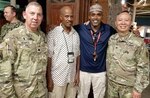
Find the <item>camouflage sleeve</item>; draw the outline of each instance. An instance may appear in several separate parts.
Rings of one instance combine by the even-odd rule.
[[[0,36],[3,41],[4,36],[6,35],[9,30],[9,26],[6,22],[6,24],[2,26],[1,31],[1,35]]]
[[[110,47],[112,43],[111,38],[111,36],[108,42],[107,52],[106,57],[106,68],[109,69],[110,69],[109,66],[110,64],[111,66],[110,62],[113,62],[111,60],[113,59],[111,53],[110,54],[111,47]],[[106,70],[108,71],[110,70]]]
[[[1,43],[3,38],[4,26],[1,27],[0,36],[0,43]]]
[[[140,46],[137,51],[136,55],[136,59],[138,63],[137,62],[137,67],[136,78],[134,88],[135,90],[141,93],[148,85],[149,83],[149,53],[146,47],[145,46],[144,42],[143,45]]]
[[[0,65],[0,98],[15,98],[14,90],[13,85],[13,75],[12,77],[13,73],[13,63],[14,61],[13,62],[14,58],[12,61],[12,57],[13,59],[14,57],[13,53],[14,54],[17,52],[13,51],[13,42],[10,38],[6,38],[0,45],[1,56]]]
[[[5,50],[3,50],[3,58],[11,60],[11,62],[13,65],[17,54],[16,50],[15,37],[14,37],[12,33],[11,35],[11,32],[4,37],[4,41],[6,44]]]
[[[48,57],[50,57],[51,58],[53,54],[54,44],[54,32],[52,31],[50,31],[47,36],[48,49]]]

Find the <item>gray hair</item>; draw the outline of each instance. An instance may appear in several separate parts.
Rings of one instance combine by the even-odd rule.
[[[34,2],[30,2],[26,7],[27,10],[29,6],[37,6],[38,8],[38,6],[42,8],[42,7],[38,2],[32,1]]]

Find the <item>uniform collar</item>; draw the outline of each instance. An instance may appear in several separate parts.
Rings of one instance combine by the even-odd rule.
[[[129,32],[129,34],[123,37],[120,37],[118,33],[116,35],[115,39],[119,42],[126,42],[129,41],[127,40],[131,38],[130,37],[134,34],[131,32]]]

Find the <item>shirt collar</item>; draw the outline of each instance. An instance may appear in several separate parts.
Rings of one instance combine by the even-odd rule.
[[[75,31],[73,27],[71,27],[71,30],[69,34],[71,34],[75,33]],[[60,28],[61,32],[64,32],[64,28],[62,27],[62,23],[60,23]]]
[[[98,31],[99,32],[100,32],[104,30],[104,25],[103,24],[105,23],[101,22],[101,25]],[[92,30],[93,32],[91,25],[91,23],[90,23],[86,26],[88,30]]]

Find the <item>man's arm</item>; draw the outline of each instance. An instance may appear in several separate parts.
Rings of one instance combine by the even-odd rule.
[[[5,28],[6,28],[5,24],[1,27],[0,32],[0,44],[3,40],[3,36],[4,37],[6,31]]]
[[[148,86],[149,82],[149,53],[143,41],[143,44],[140,46],[139,47],[136,54],[137,66],[136,78],[135,81],[134,90],[138,92],[139,93],[140,93]]]
[[[53,88],[53,82],[51,72],[51,68],[52,60],[49,56],[48,58],[47,65],[47,72],[46,76],[47,82],[47,87],[49,92],[52,92]]]
[[[80,57],[79,55],[76,59],[76,73],[75,77],[74,86],[78,86],[79,85],[80,77]]]
[[[47,87],[49,92],[52,92],[54,84],[53,81],[52,76],[51,72],[52,74],[51,70],[52,66],[52,62],[53,48],[54,47],[53,40],[54,38],[53,33],[54,32],[50,31],[47,36],[47,41],[48,39],[47,43],[48,41],[48,55],[47,68],[47,72],[46,76],[47,82]]]
[[[0,45],[1,56],[0,65],[0,75],[1,73],[0,77],[1,85],[2,83],[0,90],[1,92],[0,93],[1,97],[15,97],[15,93],[13,81],[13,70],[11,69],[14,69],[13,63],[14,65],[17,54],[14,41],[16,39],[12,36],[14,35],[8,34],[4,39],[4,40]]]

